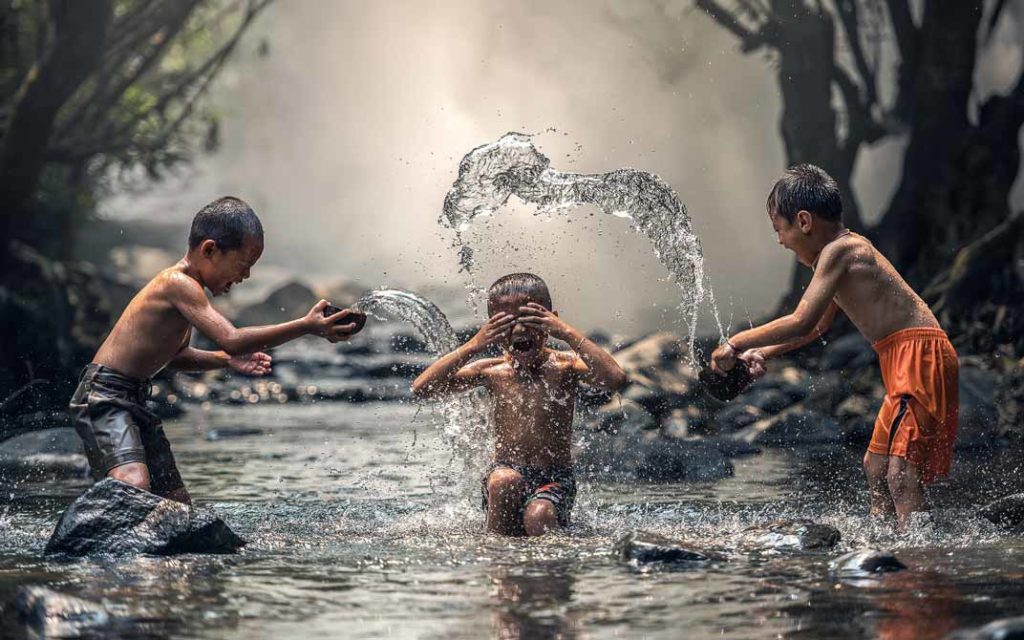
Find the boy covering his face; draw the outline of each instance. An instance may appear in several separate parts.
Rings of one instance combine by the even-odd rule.
[[[576,397],[581,382],[615,391],[627,382],[624,372],[610,355],[564,321],[552,309],[551,297],[543,280],[530,273],[517,273],[502,277],[490,287],[488,305],[489,321],[465,344],[439,359],[412,383],[415,395],[426,398],[456,393],[483,386],[492,394],[495,443],[493,463],[483,480],[483,498],[488,530],[506,535],[541,535],[554,528],[567,526],[576,491],[571,452],[571,436]],[[573,351],[554,351],[547,346],[548,336],[567,342]],[[494,343],[503,350],[501,357],[474,359]]]

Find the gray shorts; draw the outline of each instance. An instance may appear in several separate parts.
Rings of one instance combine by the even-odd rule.
[[[128,376],[102,365],[90,364],[84,370],[69,406],[76,431],[82,439],[94,476],[98,479],[106,476],[111,469],[129,463],[145,463],[150,473],[152,493],[163,495],[184,486],[159,417],[145,406],[151,391],[150,381]]]

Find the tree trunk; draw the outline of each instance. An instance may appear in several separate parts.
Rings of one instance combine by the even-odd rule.
[[[979,220],[971,218],[978,209],[969,185],[977,176],[965,164],[971,154],[970,146],[978,140],[968,120],[968,100],[972,90],[977,45],[976,36],[982,13],[980,2],[927,2],[920,32],[916,73],[910,103],[911,124],[909,144],[904,157],[902,178],[889,209],[871,234],[879,248],[913,284],[920,284],[952,259],[954,253],[966,239],[962,232],[963,222],[970,221],[974,234],[985,231],[992,223],[978,229]],[[1001,219],[1008,213],[1004,190],[999,213],[993,213],[991,217]]]
[[[53,44],[46,56],[29,71],[15,98],[7,128],[0,146],[0,210],[0,240],[5,248],[13,231],[20,227],[16,221],[26,215],[28,201],[35,191],[44,165],[45,155],[58,111],[74,93],[101,61],[104,40],[113,15],[113,0],[52,0],[51,10],[55,23],[55,35]]]

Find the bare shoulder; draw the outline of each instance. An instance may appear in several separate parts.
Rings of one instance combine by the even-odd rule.
[[[876,250],[866,239],[854,234],[848,234],[826,245],[822,250],[817,263],[817,270],[832,270],[845,271],[856,262],[872,256]]]
[[[197,281],[184,273],[176,267],[171,267],[162,271],[154,277],[149,286],[154,288],[154,291],[164,294],[169,300],[190,301],[205,297],[202,287]]]

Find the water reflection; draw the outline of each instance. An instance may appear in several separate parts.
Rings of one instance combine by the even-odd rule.
[[[522,566],[494,566],[487,571],[491,584],[490,597],[492,605],[492,637],[502,640],[553,639],[558,640],[581,637],[581,616],[571,608],[576,578],[572,575],[569,561],[551,561]]]

